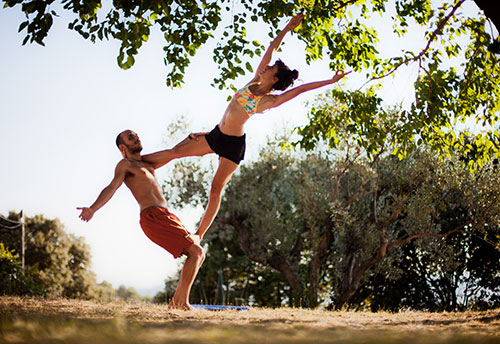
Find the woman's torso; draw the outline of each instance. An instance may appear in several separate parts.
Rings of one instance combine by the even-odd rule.
[[[251,82],[244,87],[237,91],[228,105],[220,122],[219,123],[219,128],[224,134],[234,136],[242,136],[244,133],[244,125],[250,117],[257,113],[261,112],[265,110],[264,106],[266,99],[270,95],[264,94],[259,94],[258,89],[257,91],[258,84],[254,82]]]

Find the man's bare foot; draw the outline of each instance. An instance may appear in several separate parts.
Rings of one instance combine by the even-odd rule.
[[[201,245],[200,244],[201,240],[199,236],[200,235],[192,234],[186,234],[185,238],[193,244]]]
[[[175,303],[172,301],[171,301],[168,306],[168,309],[171,310],[177,309],[179,310],[192,311],[196,309],[188,303]]]

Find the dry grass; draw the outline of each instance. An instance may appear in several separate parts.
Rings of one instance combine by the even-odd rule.
[[[288,308],[275,309],[253,308],[248,311],[215,311],[200,310],[192,312],[167,310],[165,306],[148,304],[98,303],[90,301],[62,300],[47,300],[34,298],[0,297],[0,343],[196,343],[368,343],[500,343],[500,310],[483,312],[447,313],[406,312],[398,313],[336,312]]]

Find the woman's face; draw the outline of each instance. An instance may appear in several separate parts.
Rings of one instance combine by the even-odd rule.
[[[278,70],[278,66],[275,64],[276,65],[268,66],[261,71],[260,77],[264,80],[271,80],[274,78],[276,78],[276,74]]]

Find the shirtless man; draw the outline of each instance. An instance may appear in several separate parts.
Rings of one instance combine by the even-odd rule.
[[[137,134],[130,130],[125,130],[117,136],[116,143],[124,158],[116,165],[114,177],[109,185],[102,190],[97,199],[90,207],[77,207],[82,213],[78,216],[84,221],[88,221],[93,217],[94,213],[108,202],[119,187],[124,183],[131,191],[140,206],[140,224],[145,234],[154,242],[168,251],[176,258],[184,254],[187,258],[182,269],[179,283],[169,307],[187,310],[194,309],[189,303],[190,290],[198,271],[204,260],[205,256],[200,244],[200,239],[198,235],[190,234],[178,218],[167,210],[167,203],[163,195],[162,190],[155,177],[155,169],[164,164],[154,164],[143,162],[143,157],[155,157],[157,153],[141,156],[142,147],[141,142]]]

